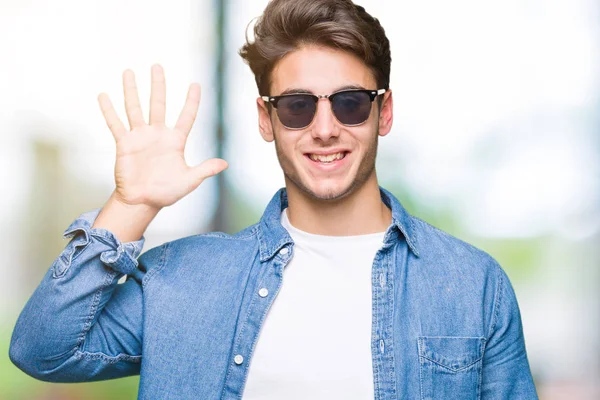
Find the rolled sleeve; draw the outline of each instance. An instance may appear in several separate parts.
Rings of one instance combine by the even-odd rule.
[[[42,380],[56,382],[75,382],[99,380],[138,374],[140,369],[143,322],[143,298],[142,283],[144,272],[138,265],[137,259],[143,249],[144,237],[137,241],[121,243],[115,235],[106,229],[91,228],[100,211],[96,209],[82,214],[64,231],[63,236],[70,240],[53,264],[23,308],[12,334],[9,355],[14,364],[29,375]],[[152,265],[162,259],[154,257],[160,250],[146,252],[146,262]],[[119,285],[117,280],[124,275],[131,275],[130,279]]]
[[[65,248],[53,265],[55,278],[63,276],[76,258],[90,243],[94,239],[106,248],[100,253],[100,259],[105,265],[122,274],[131,274],[138,266],[137,258],[142,251],[145,240],[144,236],[140,239],[136,241],[123,243],[111,232],[105,229],[99,228],[91,228],[101,209],[96,209],[82,214],[70,224],[63,234],[64,239],[71,239],[69,244]]]

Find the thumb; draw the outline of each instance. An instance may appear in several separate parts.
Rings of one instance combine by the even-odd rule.
[[[212,158],[205,161],[198,165],[193,167],[189,170],[187,179],[190,185],[195,188],[201,184],[205,179],[215,175],[221,172],[227,168],[228,164],[225,160],[217,158]]]

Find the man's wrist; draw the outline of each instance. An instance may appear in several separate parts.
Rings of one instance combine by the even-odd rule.
[[[98,228],[105,229],[113,233],[122,243],[136,241],[140,239],[151,222],[161,209],[142,204],[136,205],[128,204],[121,202],[113,192],[111,196],[102,209],[93,224],[92,228]]]

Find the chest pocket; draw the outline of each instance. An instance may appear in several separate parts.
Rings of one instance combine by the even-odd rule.
[[[482,361],[485,344],[485,338],[479,337],[424,337],[418,337],[418,350],[420,365],[420,387],[422,400],[452,400],[456,399],[465,400],[478,400],[480,396],[480,387],[482,368]]]

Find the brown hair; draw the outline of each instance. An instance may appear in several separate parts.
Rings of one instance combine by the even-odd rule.
[[[271,73],[276,63],[287,54],[303,46],[310,45],[319,45],[343,50],[353,54],[365,62],[374,75],[378,89],[389,89],[389,80],[391,59],[389,41],[379,21],[366,12],[364,8],[355,4],[350,0],[271,0],[253,28],[255,41],[251,44],[246,33],[246,42],[238,53],[247,62],[255,76],[256,82],[260,96],[270,95]]]

